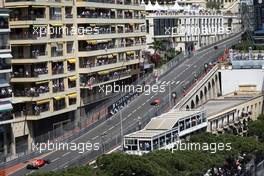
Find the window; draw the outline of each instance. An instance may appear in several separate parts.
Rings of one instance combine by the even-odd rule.
[[[7,17],[0,17],[0,29],[8,29],[9,28],[9,24],[8,19]]]
[[[0,49],[9,49],[10,45],[9,44],[9,35],[7,34],[0,34]]]

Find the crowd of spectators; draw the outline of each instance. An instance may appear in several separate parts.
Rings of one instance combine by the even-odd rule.
[[[53,82],[53,91],[54,93],[64,91],[64,84],[63,79],[61,80],[57,80]]]
[[[18,90],[16,89],[14,93],[14,96],[19,97],[24,97],[22,96],[31,97],[36,97],[40,95],[41,94],[49,92],[49,88],[50,87],[41,85],[39,86],[34,86],[29,88],[25,88],[22,90]]]
[[[39,75],[44,74],[48,74],[48,68],[46,67],[37,67],[33,68],[33,71],[30,70],[32,69],[26,69],[22,67],[21,67],[17,69],[14,69],[13,73],[14,75],[14,77],[37,77]]]
[[[62,74],[64,72],[63,63],[57,63],[53,65],[52,70],[52,74]]]
[[[7,87],[2,87],[4,88],[0,88],[0,98],[5,98],[13,96],[12,95],[12,89],[9,87],[5,88]]]
[[[224,166],[222,167],[214,167],[208,170],[204,176],[241,176],[245,171],[246,164],[249,164],[250,160],[249,158],[253,156],[249,154],[248,155],[244,153],[244,154],[239,155],[234,161],[230,162],[226,162]]]

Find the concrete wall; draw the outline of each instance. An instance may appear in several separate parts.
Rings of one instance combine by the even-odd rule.
[[[233,69],[231,70],[220,70],[221,74],[221,78],[222,92],[223,95],[239,90],[239,85],[247,84],[251,84],[256,85],[257,92],[258,91],[264,90],[264,70],[262,69]]]

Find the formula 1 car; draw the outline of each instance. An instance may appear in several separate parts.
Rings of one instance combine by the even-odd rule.
[[[47,164],[50,164],[50,160],[39,159],[35,160],[35,161],[31,163],[26,166],[27,169],[37,169],[42,167]]]

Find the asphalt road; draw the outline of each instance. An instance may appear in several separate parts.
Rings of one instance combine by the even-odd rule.
[[[204,67],[204,63],[214,62],[219,56],[223,54],[224,47],[229,45],[234,44],[239,40],[239,36],[237,36],[218,44],[218,49],[214,51],[213,47],[198,51],[194,56],[188,59],[174,69],[173,69],[158,82],[157,85],[166,84],[166,91],[162,93],[153,93],[153,92],[148,95],[143,94],[139,96],[132,102],[122,110],[122,116],[123,122],[122,124],[124,131],[130,128],[138,122],[138,117],[143,118],[151,110],[156,107],[151,106],[150,103],[154,100],[158,98],[162,99],[164,97],[169,94],[169,86],[172,91],[181,90],[181,85],[189,82],[194,76],[195,71]],[[86,151],[86,153],[81,154],[77,151],[67,150],[61,150],[57,151],[54,151],[44,158],[49,159],[51,163],[38,170],[32,170],[22,169],[11,175],[14,176],[22,176],[30,173],[42,171],[57,171],[55,170],[66,168],[70,166],[71,161],[75,161],[77,157],[78,158],[84,156],[85,160],[88,161],[94,160],[100,152],[96,151]],[[121,134],[120,125],[120,112],[112,117],[80,137],[75,139],[73,142],[78,143],[84,143],[88,142],[95,143],[100,143],[100,147],[101,153],[105,145],[107,145],[108,141],[112,141],[113,136],[117,136]],[[116,139],[116,143],[120,143],[120,137]],[[102,134],[107,134],[103,137]],[[101,141],[104,141],[102,145]]]

